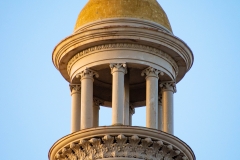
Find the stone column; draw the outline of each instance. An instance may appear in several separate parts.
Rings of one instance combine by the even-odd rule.
[[[84,129],[93,127],[93,85],[94,77],[98,77],[98,75],[95,71],[88,69],[86,69],[77,75],[77,79],[79,77],[81,77],[81,129]]]
[[[99,125],[99,114],[100,106],[103,105],[104,101],[101,100],[97,98],[94,98],[93,101],[93,127],[98,127]]]
[[[81,85],[79,84],[71,84],[69,85],[70,87],[72,99],[72,103],[71,120],[71,133],[78,131],[82,128],[80,128],[81,114]]]
[[[173,95],[176,91],[176,86],[174,82],[164,82],[160,84],[160,86],[162,89],[162,120],[163,124],[162,129],[164,132],[167,132],[171,134],[174,134],[174,126],[173,121],[174,123],[173,110]]]
[[[134,113],[135,115],[135,109],[132,104],[131,106],[130,104],[129,111],[129,125],[132,126],[132,117]]]
[[[159,92],[158,101],[158,130],[162,130],[162,124],[163,126],[162,122],[163,124],[162,119],[162,94],[163,93]]]
[[[129,71],[128,74],[125,75],[124,86],[124,93],[125,91],[124,98],[124,125],[130,125],[129,116],[130,116],[129,109],[130,109],[129,106]]]
[[[158,115],[157,117],[158,111],[158,81],[159,77],[158,76],[160,72],[162,76],[163,74],[164,73],[160,71],[151,67],[149,67],[142,72],[142,76],[146,75],[146,127],[151,128],[157,129],[158,127]]]
[[[124,123],[124,76],[126,73],[126,64],[110,64],[111,71],[113,79],[112,77],[112,125],[123,125]]]

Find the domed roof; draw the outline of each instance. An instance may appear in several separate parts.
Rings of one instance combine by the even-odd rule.
[[[158,3],[156,0],[89,0],[88,2],[79,15],[75,26],[75,30],[82,26],[83,25],[92,22],[103,19],[112,18],[134,18],[146,20],[154,22],[159,24],[163,26],[169,30],[170,31],[172,31],[169,21],[166,14],[162,8]]]

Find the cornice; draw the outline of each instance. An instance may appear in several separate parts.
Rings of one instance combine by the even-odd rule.
[[[53,52],[52,59],[55,66],[62,74],[66,80],[71,81],[67,71],[67,65],[70,59],[78,53],[89,48],[91,48],[97,45],[109,44],[115,41],[115,43],[132,43],[141,45],[145,45],[161,50],[166,53],[175,60],[179,68],[179,73],[177,78],[177,82],[181,80],[186,73],[191,67],[193,62],[193,55],[191,50],[182,40],[175,36],[164,32],[159,30],[153,30],[148,28],[128,27],[105,27],[107,28],[87,30],[77,33],[70,36],[61,41],[55,48]]]

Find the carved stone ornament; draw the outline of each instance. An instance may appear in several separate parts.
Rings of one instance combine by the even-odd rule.
[[[95,98],[93,98],[94,105],[99,106],[100,106],[104,105],[104,101],[98,98],[93,97]]]
[[[116,72],[122,72],[126,74],[127,74],[127,65],[124,63],[112,63],[110,64],[111,72],[111,73]]]
[[[73,65],[79,60],[85,56],[94,52],[103,50],[112,49],[117,49],[122,48],[127,49],[142,50],[150,53],[160,57],[164,59],[170,63],[173,67],[176,73],[177,76],[178,74],[178,66],[174,59],[166,53],[160,50],[149,46],[136,44],[122,43],[117,43],[115,44],[107,44],[95,46],[84,50],[78,53],[74,56],[71,59],[68,63],[67,68],[68,73],[70,73],[70,71]]]
[[[163,90],[164,91],[165,90],[169,90],[175,93],[177,92],[176,85],[176,83],[174,82],[162,82],[161,81],[160,86]]]
[[[76,78],[81,78],[82,79],[87,78],[91,78],[95,77],[98,78],[99,77],[98,73],[90,69],[86,68],[86,69],[82,71],[76,75]]]
[[[81,90],[81,84],[69,84],[70,89],[71,93],[73,91],[80,92]]]
[[[136,135],[128,136],[122,134],[117,135],[107,135],[100,137],[96,137],[88,139],[82,139],[66,146],[60,150],[58,152],[55,156],[55,160],[93,160],[107,158],[123,157],[128,158],[135,158],[149,160],[188,160],[186,156],[172,145],[164,142],[160,140],[154,140],[150,138]]]
[[[146,75],[146,77],[152,77],[153,76],[159,78],[158,75],[159,77],[159,73],[162,77],[164,74],[165,73],[161,71],[151,67],[150,67],[146,68],[146,69],[142,71],[141,75],[143,76]]]

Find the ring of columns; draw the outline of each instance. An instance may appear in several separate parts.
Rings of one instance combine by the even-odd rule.
[[[159,86],[159,76],[163,76],[164,72],[151,67],[148,67],[142,71],[141,76],[145,76],[146,84],[146,100],[145,104],[146,108],[146,127],[158,129],[173,134],[173,94],[176,90],[175,82],[168,81],[166,82],[162,82]],[[87,68],[79,73],[75,77],[80,78],[81,84],[71,84],[70,86],[72,94],[72,133],[81,129],[91,128],[98,126],[99,108],[100,105],[104,105],[104,101],[93,97],[93,89],[94,77],[99,77],[99,74],[97,72]],[[111,63],[109,66],[111,70],[112,78],[112,100],[111,104],[112,110],[112,125],[130,125],[130,108],[134,108],[132,104],[129,103],[129,82],[127,85],[124,83],[125,77],[124,77],[127,72],[127,65],[124,63]],[[161,92],[159,93],[158,89],[160,86]],[[159,102],[159,97],[162,97],[160,101]]]
[[[124,18],[120,20],[111,19],[107,20],[94,22],[84,26],[76,32],[59,43],[54,50],[53,55],[53,62],[63,76],[70,84],[72,99],[72,124],[71,129],[73,133],[85,128],[98,127],[99,123],[99,106],[112,107],[112,125],[131,125],[134,108],[139,107],[146,106],[146,127],[157,129],[173,134],[173,95],[176,91],[176,83],[180,81],[191,67],[193,62],[193,56],[189,47],[181,40],[165,30],[163,26],[147,21],[137,22],[137,20]],[[120,21],[125,26],[119,26]],[[107,28],[111,22],[112,26]]]

